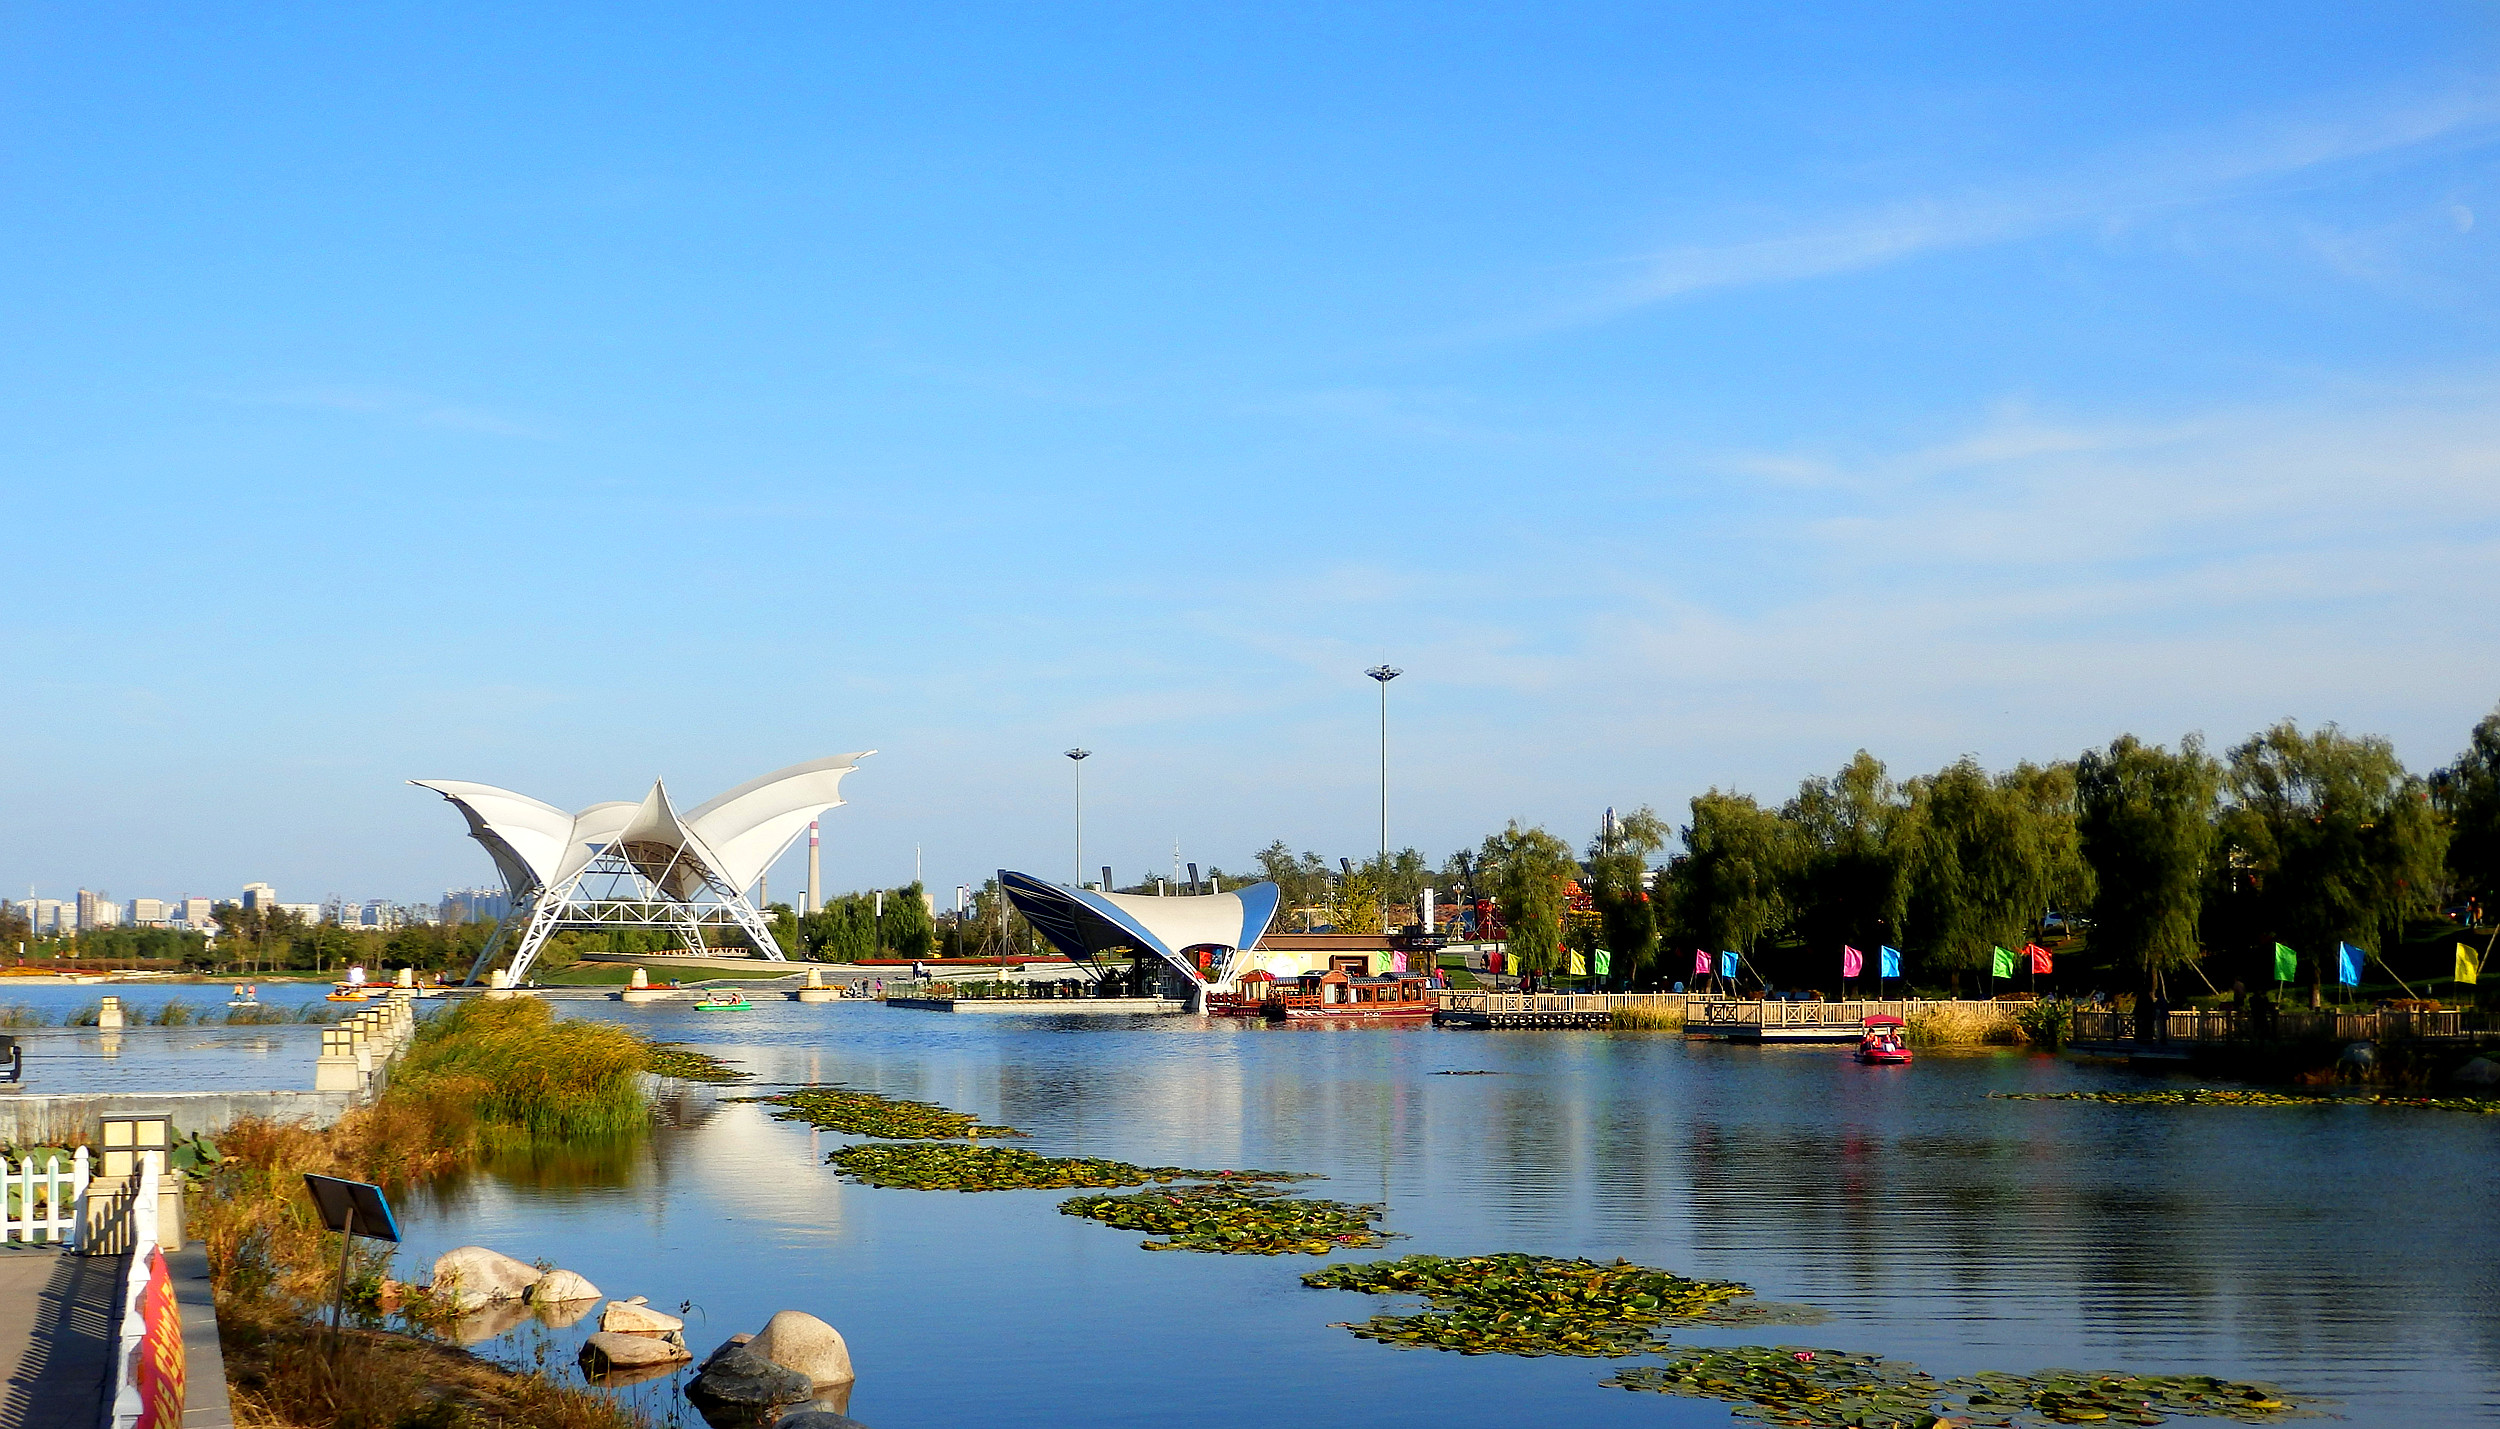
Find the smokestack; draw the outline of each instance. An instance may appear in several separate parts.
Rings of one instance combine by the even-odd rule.
[[[1194,895],[1199,892],[1200,880],[1198,866],[1192,862],[1187,865],[1189,877],[1189,891]]]
[[[802,914],[812,913],[820,907],[820,866],[818,821],[811,820],[808,833],[807,885],[801,910]]]
[[[1104,893],[1109,893],[1114,891],[1111,866],[1106,865],[1101,867],[1102,882],[1101,889]]]

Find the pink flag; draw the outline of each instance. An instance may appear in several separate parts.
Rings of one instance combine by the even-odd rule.
[[[1391,972],[1404,975],[1408,970],[1407,954],[1401,950],[1391,952]]]
[[[1843,945],[1842,970],[1844,978],[1855,978],[1862,975],[1864,958],[1862,952],[1854,947]]]
[[[1710,975],[1712,970],[1710,957],[1706,951],[1696,950],[1695,956],[1694,973],[1695,977],[1706,977]]]
[[[2050,974],[2052,970],[2052,959],[2049,950],[2037,944],[2027,944],[2025,950],[2030,960],[2030,971],[2035,974]]]

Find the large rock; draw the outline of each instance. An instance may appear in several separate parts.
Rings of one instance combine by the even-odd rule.
[[[656,1365],[669,1365],[691,1360],[692,1355],[679,1344],[648,1336],[600,1331],[587,1336],[580,1353],[580,1360],[585,1372],[602,1375],[613,1369],[633,1369]]]
[[[812,1315],[786,1310],[775,1314],[761,1333],[746,1348],[777,1365],[808,1376],[811,1385],[845,1384],[856,1378],[844,1338],[832,1326]]]
[[[2473,1086],[2492,1086],[2500,1083],[2500,1064],[2486,1057],[2478,1056],[2467,1062],[2452,1075],[2452,1081],[2459,1084]]]
[[[710,1355],[686,1390],[687,1397],[701,1407],[763,1417],[784,1406],[810,1399],[814,1386],[806,1375],[776,1364],[753,1351],[748,1345],[732,1343]]]
[[[821,1408],[803,1407],[784,1415],[773,1423],[772,1429],[869,1429],[866,1425],[846,1415]]]
[[[682,1334],[684,1322],[680,1318],[651,1309],[638,1298],[633,1301],[610,1301],[603,1310],[599,1329],[604,1332],[670,1337]]]
[[[547,1272],[530,1287],[527,1297],[534,1303],[560,1304],[581,1301],[594,1301],[601,1298],[601,1291],[583,1276],[569,1270],[557,1269]]]
[[[481,1246],[465,1246],[443,1254],[434,1264],[433,1289],[437,1295],[446,1296],[456,1310],[466,1312],[494,1302],[522,1300],[543,1275],[536,1267]]]

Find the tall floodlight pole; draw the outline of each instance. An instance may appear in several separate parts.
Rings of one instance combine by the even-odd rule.
[[[1385,885],[1388,869],[1386,857],[1386,691],[1389,682],[1404,672],[1400,669],[1383,664],[1364,671],[1379,684],[1380,695],[1380,788],[1379,875]]]
[[[1081,748],[1072,748],[1064,752],[1065,756],[1075,763],[1075,873],[1074,886],[1082,889],[1084,869],[1082,843],[1082,761],[1090,756],[1091,751]]]

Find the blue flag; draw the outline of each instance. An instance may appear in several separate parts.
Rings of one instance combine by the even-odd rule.
[[[1899,950],[1888,946],[1880,947],[1880,976],[1888,979],[1901,977],[1900,964],[1901,954]]]
[[[2347,942],[2338,944],[2338,981],[2345,986],[2357,986],[2360,981],[2363,962],[2366,956],[2366,951]]]
[[[1736,953],[1724,950],[1720,956],[1720,977],[1732,981],[1738,976],[1739,959]]]

